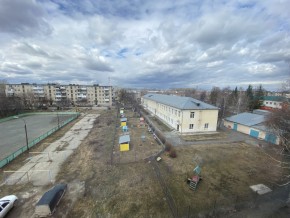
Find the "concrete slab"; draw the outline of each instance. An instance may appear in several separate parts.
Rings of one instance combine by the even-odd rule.
[[[250,187],[252,190],[260,195],[262,195],[272,191],[270,188],[263,184],[258,184],[256,185],[250,186]]]

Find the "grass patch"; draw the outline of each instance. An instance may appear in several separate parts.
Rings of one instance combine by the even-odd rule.
[[[216,133],[206,133],[202,134],[188,135],[181,135],[181,138],[186,141],[196,141],[213,140],[219,140],[227,138],[227,133],[223,132],[218,132]]]

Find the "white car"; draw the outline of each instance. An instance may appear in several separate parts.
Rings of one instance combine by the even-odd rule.
[[[10,196],[6,196],[0,199],[0,218],[3,218],[13,207],[15,203],[18,199],[15,195],[8,195]]]

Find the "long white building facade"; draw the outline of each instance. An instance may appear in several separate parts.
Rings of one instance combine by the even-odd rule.
[[[216,131],[217,127],[218,114],[219,108],[195,99],[188,97],[184,97],[168,95],[154,94],[145,94],[141,99],[141,103],[145,110],[157,117],[167,125],[171,127],[177,131],[182,134],[187,134],[201,132],[212,132]]]
[[[22,83],[20,84],[6,84],[5,92],[6,96],[10,97],[14,96],[19,97],[28,101],[37,100],[39,101],[44,100],[48,101],[51,104],[58,104],[62,102],[68,101],[73,104],[85,104],[92,105],[111,106],[113,102],[114,97],[113,86],[86,85],[82,85],[74,84],[64,85],[52,83],[44,84],[36,84]]]

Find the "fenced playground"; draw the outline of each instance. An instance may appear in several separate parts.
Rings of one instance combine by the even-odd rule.
[[[79,113],[73,112],[53,112],[49,113],[28,113],[10,117],[4,119],[0,119],[0,169],[14,159],[22,153],[26,151],[30,148],[56,131],[75,119],[79,116]]]

